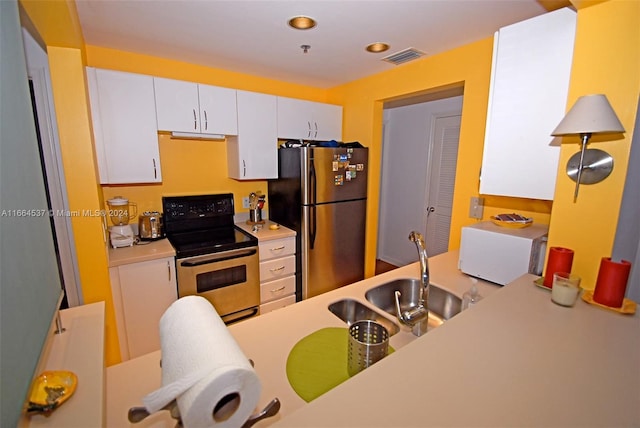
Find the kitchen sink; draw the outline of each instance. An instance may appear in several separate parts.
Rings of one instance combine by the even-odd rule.
[[[416,307],[418,304],[421,282],[417,279],[406,278],[395,280],[378,286],[368,290],[365,294],[365,298],[371,303],[382,310],[396,317],[395,296],[395,290],[400,291],[401,295],[400,301],[400,305],[403,310],[407,310]],[[428,303],[429,315],[428,328],[435,328],[457,314],[461,311],[461,299],[454,295],[446,291],[431,284],[429,288],[429,294]]]
[[[329,310],[349,326],[357,321],[366,320],[372,320],[384,326],[387,330],[390,336],[391,336],[399,332],[399,326],[379,313],[356,300],[350,299],[345,299],[334,302],[328,306]]]

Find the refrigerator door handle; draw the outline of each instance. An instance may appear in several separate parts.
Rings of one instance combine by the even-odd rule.
[[[314,245],[316,236],[317,225],[316,224],[316,206],[314,205],[310,207],[310,229],[309,234],[310,240],[309,245],[309,249],[312,250],[314,249]]]
[[[310,193],[311,197],[310,212],[310,232],[309,230],[310,239],[309,248],[313,250],[315,240],[317,227],[316,218],[316,205],[315,207],[317,197],[316,192],[316,177],[315,166],[312,157],[310,161],[309,181]]]

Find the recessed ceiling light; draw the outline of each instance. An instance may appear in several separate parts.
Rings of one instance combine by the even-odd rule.
[[[306,16],[297,16],[292,18],[288,21],[288,25],[295,29],[304,30],[310,29],[316,27],[316,22],[313,18]]]
[[[376,42],[376,43],[369,44],[365,49],[369,52],[373,53],[377,53],[386,51],[388,50],[390,46],[388,44],[380,42]]]

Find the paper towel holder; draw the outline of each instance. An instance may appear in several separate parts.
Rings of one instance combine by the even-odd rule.
[[[242,426],[242,428],[249,428],[261,420],[274,416],[279,412],[281,405],[279,399],[276,397],[268,403],[262,411],[251,416],[247,420]],[[134,423],[140,422],[150,415],[150,414],[144,406],[130,408],[128,412],[128,418],[129,422]],[[163,410],[169,410],[171,417],[177,421],[175,427],[176,428],[183,428],[183,426],[176,400],[172,400]]]

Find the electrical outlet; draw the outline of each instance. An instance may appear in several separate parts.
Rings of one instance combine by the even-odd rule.
[[[248,197],[243,197],[242,200],[242,204],[243,208],[247,209],[250,208],[250,198]]]
[[[478,219],[482,219],[483,215],[483,212],[484,198],[478,197],[471,197],[471,200],[469,212],[469,217]]]

